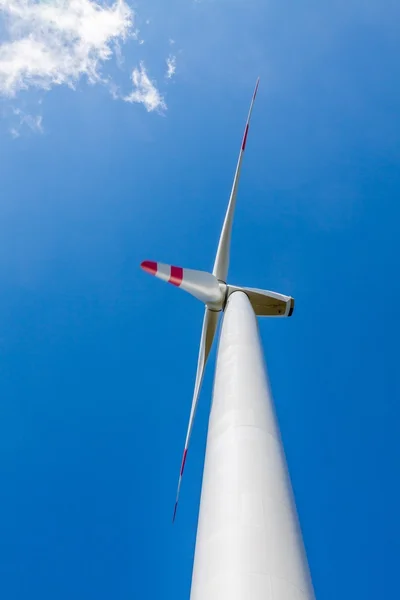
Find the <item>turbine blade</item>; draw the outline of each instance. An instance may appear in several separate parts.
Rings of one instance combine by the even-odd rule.
[[[203,378],[206,364],[212,345],[218,322],[219,313],[206,308],[204,317],[199,351],[197,368],[194,391],[188,426],[179,477],[173,516],[173,521],[175,520],[179,497],[180,489],[186,461],[188,448],[192,431],[194,421]]]
[[[252,111],[258,88],[259,82],[258,78],[255,88],[250,106],[243,137],[230,197],[226,214],[221,233],[215,261],[213,271],[216,278],[226,282],[229,265],[231,234],[237,193],[242,163],[243,157],[245,151],[250,122]]]
[[[216,277],[210,273],[168,265],[151,261],[142,261],[141,268],[145,271],[188,292],[214,310],[221,310],[226,289],[222,289]]]

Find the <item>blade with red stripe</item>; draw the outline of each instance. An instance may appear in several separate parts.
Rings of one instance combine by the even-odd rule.
[[[169,265],[162,263],[150,261],[145,261],[141,263],[141,268],[146,272],[160,279],[186,291],[212,308],[219,311],[222,307],[224,293],[216,277],[210,273]]]
[[[229,265],[231,234],[237,193],[243,157],[246,148],[251,116],[255,99],[257,94],[259,83],[259,79],[257,79],[255,88],[251,102],[243,137],[235,174],[232,188],[227,210],[221,233],[215,261],[213,271],[213,273],[218,279],[226,282]]]
[[[199,352],[193,399],[190,414],[185,443],[181,464],[173,516],[173,521],[175,520],[183,474],[184,472],[191,435],[198,403],[202,383],[206,364],[212,345],[218,322],[219,313],[206,308],[203,323]]]

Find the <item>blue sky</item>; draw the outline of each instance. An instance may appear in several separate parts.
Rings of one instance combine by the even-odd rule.
[[[215,349],[208,368],[184,479],[177,522],[171,525],[176,485],[191,400],[203,308],[194,299],[143,274],[138,265],[145,258],[201,269],[211,269],[255,78],[261,78],[243,170],[233,236],[230,282],[292,294],[297,300],[293,319],[260,321],[261,334],[318,600],[395,598],[397,593],[400,528],[398,338],[400,153],[398,4],[387,1],[283,2],[254,0],[143,2],[95,7],[89,0],[53,4],[54,15],[27,0],[0,2],[2,19],[0,53],[1,132],[0,275],[0,437],[1,484],[0,519],[0,596],[5,599],[186,599],[189,594],[208,412],[211,398]],[[177,69],[168,79],[167,58]],[[27,38],[35,47],[21,53]]]

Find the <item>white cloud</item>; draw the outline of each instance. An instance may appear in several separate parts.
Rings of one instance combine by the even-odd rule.
[[[132,81],[135,89],[133,91],[130,95],[124,97],[123,99],[128,102],[135,103],[133,102],[143,103],[149,113],[150,112],[155,110],[161,112],[167,108],[164,100],[154,83],[150,80],[145,67],[141,62],[139,68],[135,68],[132,73]]]
[[[13,115],[18,118],[18,125],[11,127],[9,131],[12,137],[16,138],[20,136],[21,129],[25,126],[35,133],[42,133],[44,132],[41,115],[31,115],[26,113],[18,108],[13,108],[12,111]]]
[[[86,77],[91,84],[101,81],[100,69],[103,63],[111,58],[116,44],[135,34],[132,30],[134,14],[124,0],[118,0],[112,5],[101,5],[92,0],[55,0],[51,2],[37,2],[33,0],[0,0],[0,12],[5,18],[4,23],[9,39],[0,45],[0,95],[13,97],[21,90],[31,87],[49,89],[55,85],[65,84],[73,87],[81,77]]]
[[[176,71],[176,57],[174,56],[169,56],[166,61],[167,65],[167,70],[166,77],[170,80],[175,73]]]
[[[54,86],[65,85],[74,90],[80,80],[93,84],[99,83],[106,85],[113,98],[132,103],[142,103],[148,111],[162,111],[166,109],[165,101],[155,84],[150,78],[143,63],[132,71],[133,90],[128,96],[120,91],[119,87],[105,70],[110,61],[121,69],[127,65],[121,47],[130,38],[140,45],[144,44],[135,25],[135,14],[125,0],[0,0],[0,26],[3,33],[0,45],[0,96],[14,98],[22,91],[30,89],[49,90]],[[27,126],[33,131],[42,132],[42,117],[35,117],[12,107],[12,112],[18,119],[18,125],[13,124],[9,131],[13,137],[19,137],[22,126]],[[167,76],[171,78],[175,70],[175,59],[171,56]]]
[[[20,133],[18,129],[13,127],[11,127],[9,131],[12,137],[15,139],[19,137],[20,137]]]

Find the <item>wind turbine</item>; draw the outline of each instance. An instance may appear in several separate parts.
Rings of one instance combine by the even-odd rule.
[[[276,292],[227,284],[232,226],[242,162],[246,146],[251,116],[259,84],[257,79],[247,119],[229,201],[220,237],[212,273],[173,266],[151,261],[140,263],[143,270],[186,291],[205,304],[205,308],[192,403],[179,476],[173,516],[175,520],[183,474],[206,364],[213,342],[220,314],[224,312],[218,352],[212,407],[210,415],[191,591],[191,600],[312,600],[314,595],[285,458],[265,368],[255,316],[291,317],[294,307],[294,298]]]

